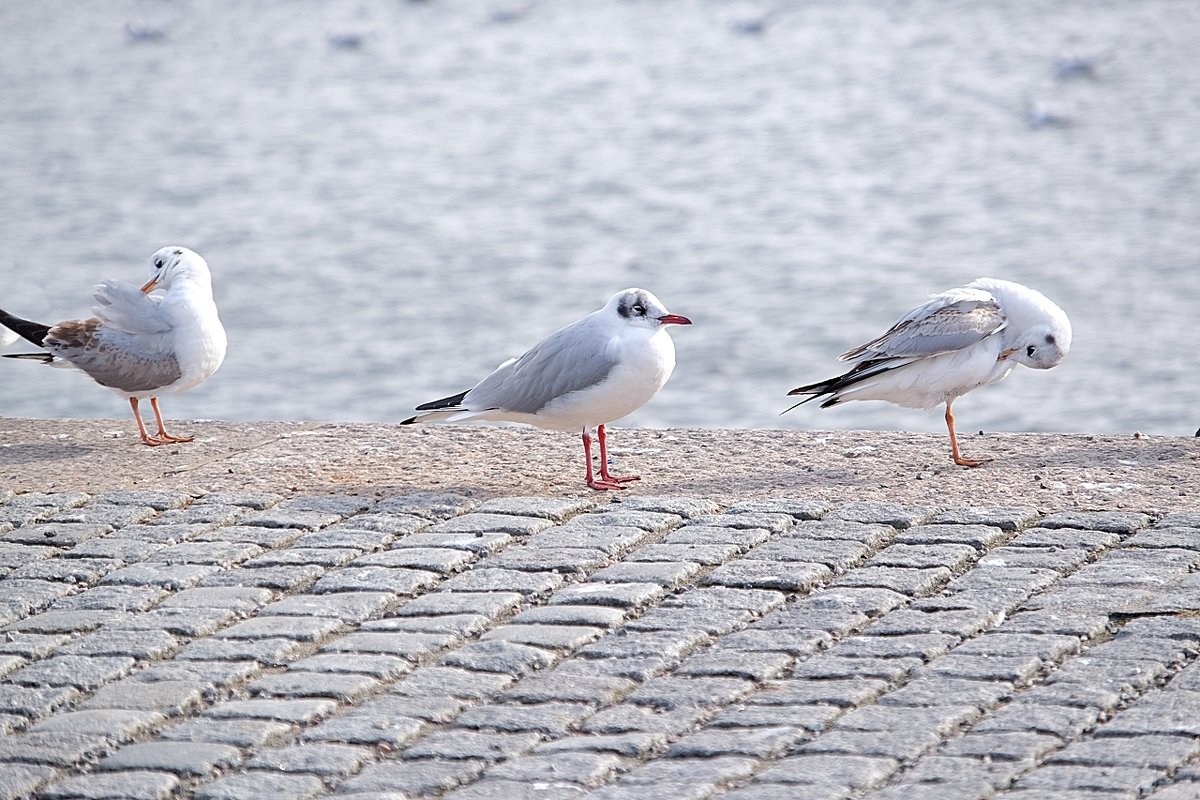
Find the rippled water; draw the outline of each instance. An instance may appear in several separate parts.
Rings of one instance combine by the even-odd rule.
[[[986,274],[1032,284],[1060,303],[1075,323],[1075,347],[1062,367],[1043,373],[1020,369],[1004,384],[971,394],[955,406],[963,429],[1191,433],[1200,422],[1196,339],[1200,290],[1200,8],[1193,2],[944,2],[781,2],[761,35],[739,33],[735,23],[766,7],[694,0],[577,0],[539,3],[505,24],[480,0],[318,2],[211,0],[0,3],[0,307],[44,322],[89,313],[91,284],[105,276],[144,280],[146,257],[163,244],[185,244],[208,257],[231,346],[226,364],[207,385],[163,403],[169,416],[241,419],[398,420],[415,404],[465,388],[501,361],[631,285],[646,286],[696,325],[675,331],[679,367],[660,396],[626,423],[642,425],[940,429],[941,417],[873,402],[779,414],[791,387],[835,374],[837,353],[876,334],[928,294]],[[6,360],[0,363],[0,414],[27,416],[123,416],[127,405],[77,374]],[[1089,58],[1094,74],[1056,74],[1056,61]],[[131,21],[164,35],[135,39],[124,30]],[[358,48],[337,46],[329,35],[362,35]]]

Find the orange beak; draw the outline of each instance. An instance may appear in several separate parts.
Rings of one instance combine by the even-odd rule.
[[[140,291],[144,293],[148,293],[156,287],[158,279],[157,277],[154,277],[143,286],[141,287]]]
[[[1002,351],[999,355],[996,361],[1001,361],[1006,359],[1018,350],[1020,348],[1009,348]]]

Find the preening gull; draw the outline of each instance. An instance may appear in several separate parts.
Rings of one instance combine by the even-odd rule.
[[[841,376],[795,388],[788,395],[810,395],[796,406],[824,396],[823,408],[852,400],[884,400],[904,407],[929,409],[943,402],[954,462],[963,466],[976,467],[992,459],[965,459],[959,452],[952,411],[952,401],[976,388],[1003,380],[1019,363],[1037,369],[1050,369],[1065,359],[1071,345],[1072,329],[1066,314],[1040,292],[1017,283],[982,277],[964,287],[936,294],[929,301],[903,315],[886,333],[839,356],[839,360],[857,364]]]
[[[520,357],[504,363],[474,387],[458,394],[416,407],[425,413],[403,420],[403,424],[431,421],[461,422],[483,420],[520,422],[551,430],[581,432],[586,461],[586,484],[595,490],[619,489],[639,476],[615,476],[609,473],[605,425],[635,411],[655,396],[669,378],[675,365],[675,349],[665,326],[691,324],[689,318],[669,313],[657,297],[645,290],[631,287],[614,295],[604,307],[547,336]],[[599,479],[593,472],[590,431],[595,428],[600,454]]]
[[[211,277],[206,261],[190,249],[170,245],[159,250],[150,259],[151,279],[140,287],[117,280],[101,281],[93,296],[95,317],[46,325],[23,319],[0,310],[0,323],[45,351],[37,354],[7,354],[7,358],[30,359],[57,366],[77,368],[130,401],[142,442],[151,446],[193,440],[166,432],[158,403],[158,395],[188,390],[210,377],[222,363],[226,350],[226,336],[212,296]],[[139,413],[139,400],[149,398],[157,421],[157,436],[149,436]],[[160,288],[162,294],[150,294]]]

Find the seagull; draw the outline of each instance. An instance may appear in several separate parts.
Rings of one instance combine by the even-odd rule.
[[[839,360],[855,363],[855,367],[841,376],[795,388],[788,395],[810,395],[791,408],[824,396],[823,408],[852,400],[885,400],[904,407],[929,409],[943,402],[954,463],[974,468],[992,459],[966,459],[959,453],[952,409],[953,400],[977,388],[1003,380],[1019,363],[1035,369],[1049,369],[1059,364],[1069,352],[1073,330],[1065,313],[1040,292],[1017,283],[982,277],[965,286],[934,295],[928,302],[904,314],[886,333],[839,356]]]
[[[633,287],[616,294],[602,308],[553,333],[518,358],[507,361],[471,389],[458,394],[418,406],[415,410],[426,412],[402,421],[402,425],[428,421],[462,422],[480,420],[519,422],[550,430],[581,431],[586,463],[586,485],[596,490],[625,489],[621,484],[640,478],[609,474],[605,424],[634,412],[654,397],[668,380],[675,365],[675,350],[666,325],[691,325],[689,318],[669,313],[654,293]],[[590,430],[595,429],[600,453],[599,479],[593,473]]]
[[[150,446],[191,441],[193,437],[174,436],[166,432],[158,403],[158,395],[188,390],[212,376],[224,359],[227,341],[212,295],[210,270],[204,259],[186,247],[170,246],[158,250],[150,259],[151,279],[140,287],[117,280],[103,280],[95,289],[95,317],[46,325],[23,319],[0,310],[0,323],[46,352],[30,354],[10,354],[3,357],[30,359],[56,366],[77,368],[130,401],[142,442]],[[157,421],[157,436],[149,436],[139,413],[139,400],[149,398]],[[160,288],[163,294],[150,294]]]

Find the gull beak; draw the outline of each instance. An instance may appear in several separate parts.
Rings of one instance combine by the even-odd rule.
[[[157,285],[158,280],[157,275],[141,287],[140,291],[144,293],[148,293],[154,289]]]
[[[661,325],[675,324],[682,325],[688,325],[692,324],[691,320],[684,316],[673,314],[667,314],[657,318]]]
[[[997,361],[1001,361],[1005,360],[1020,348],[1009,348],[1002,351],[998,356]]]

